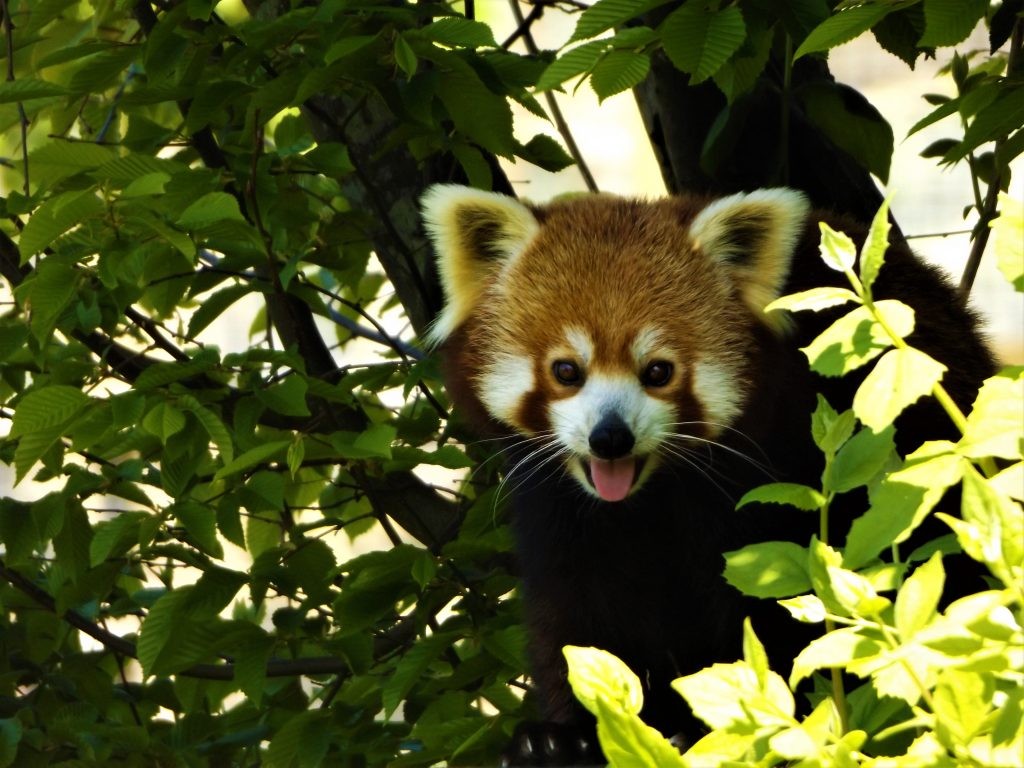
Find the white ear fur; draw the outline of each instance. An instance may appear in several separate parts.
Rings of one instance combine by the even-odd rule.
[[[432,346],[444,341],[469,315],[478,301],[485,283],[522,252],[537,232],[539,225],[529,209],[511,197],[459,185],[440,184],[429,187],[421,200],[425,228],[434,245],[445,304],[426,336],[426,342]]]
[[[739,288],[743,299],[751,309],[760,315],[766,305],[778,297],[788,275],[795,247],[805,224],[810,205],[802,193],[788,188],[773,188],[732,195],[711,203],[696,216],[688,231],[694,247],[728,271]],[[780,312],[764,316],[765,321],[777,331],[784,330],[787,320]]]

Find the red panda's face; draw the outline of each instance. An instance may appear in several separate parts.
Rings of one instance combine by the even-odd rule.
[[[678,199],[645,204],[602,195],[581,197],[532,210],[509,198],[457,187],[434,187],[425,199],[425,217],[439,253],[439,265],[447,303],[432,332],[432,340],[459,344],[457,359],[467,388],[493,418],[535,441],[538,450],[556,454],[586,491],[607,501],[619,501],[635,491],[664,462],[677,455],[683,462],[694,443],[714,438],[740,415],[750,392],[749,357],[753,324],[766,322],[760,309],[775,296],[787,272],[789,252],[803,222],[806,205],[795,192],[776,190],[706,204]]]

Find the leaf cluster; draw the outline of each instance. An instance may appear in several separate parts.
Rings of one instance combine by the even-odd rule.
[[[847,274],[851,289],[816,289],[776,300],[773,309],[816,311],[847,303],[858,304],[804,349],[813,370],[837,377],[878,358],[856,393],[852,409],[838,414],[821,396],[812,420],[812,436],[825,459],[820,488],[776,482],[750,491],[739,503],[785,504],[820,516],[820,532],[806,547],[793,542],[761,542],[726,555],[725,579],[747,595],[778,600],[798,621],[822,626],[823,633],[796,656],[788,682],[768,667],[767,655],[747,621],[743,660],[711,667],[675,681],[673,686],[712,731],[682,754],[660,759],[659,765],[940,766],[998,766],[1014,764],[1024,749],[1024,691],[1020,663],[1024,647],[1024,450],[1020,418],[1024,410],[1024,368],[1008,368],[985,382],[969,415],[960,414],[941,386],[942,366],[904,341],[913,328],[913,312],[900,302],[873,301],[871,288],[884,259],[888,235],[887,206],[882,206],[859,257],[849,239],[823,225],[822,256],[828,265]],[[578,698],[599,717],[599,736],[613,766],[643,765],[632,758],[659,748],[660,735],[644,730],[637,714],[642,703],[620,693],[637,689],[640,683],[622,663],[594,649],[567,649],[571,682]],[[920,397],[936,397],[962,432],[959,441],[929,441],[905,457],[896,454],[892,438],[895,417]],[[945,584],[944,556],[961,552],[986,568],[990,588],[940,606]],[[864,486],[869,490],[870,506],[853,524],[842,548],[829,541],[829,513],[837,497]],[[903,545],[931,514],[944,521],[952,533],[902,552]],[[1012,211],[995,225],[1015,241],[1007,258],[1022,263],[1020,220]],[[799,716],[793,691],[808,677],[816,678],[810,715]],[[948,490],[960,488],[960,514],[936,510]],[[865,681],[849,693],[842,672]]]

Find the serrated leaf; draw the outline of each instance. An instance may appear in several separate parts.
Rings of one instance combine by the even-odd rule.
[[[412,78],[415,75],[418,68],[418,61],[415,52],[403,35],[400,34],[395,37],[394,50],[395,61],[408,78]]]
[[[709,9],[703,0],[690,0],[669,15],[659,28],[665,52],[676,67],[691,75],[690,85],[698,84],[717,72],[741,46],[746,36],[746,29],[743,18],[738,6],[732,5],[716,11]]]
[[[846,233],[832,229],[826,222],[819,222],[819,227],[821,234],[819,249],[822,260],[831,268],[840,272],[851,271],[855,263],[857,251],[853,241]]]
[[[794,55],[794,61],[807,54],[831,49],[855,38],[882,20],[894,8],[886,4],[866,4],[840,9],[812,30],[797,49]]]
[[[61,426],[80,413],[90,403],[90,398],[78,388],[66,385],[51,385],[30,392],[23,397],[16,407],[10,433],[12,438]]]
[[[51,243],[74,227],[104,212],[104,203],[96,194],[93,189],[63,193],[51,198],[38,207],[32,214],[21,233],[18,243],[23,265],[33,256],[42,253]]]
[[[490,91],[470,65],[454,54],[448,54],[438,61],[439,65],[444,71],[436,85],[436,92],[459,132],[492,153],[510,159],[514,156],[513,120],[511,110],[505,98]]]
[[[978,110],[968,125],[963,140],[947,153],[943,160],[947,162],[954,162],[964,157],[986,142],[1004,139],[1024,124],[1024,88],[1008,87],[998,93],[995,99]]]
[[[118,154],[113,149],[88,142],[74,142],[54,140],[31,151],[29,157],[33,182],[48,187],[59,181],[79,173],[95,169],[117,158]]]
[[[780,598],[789,597],[810,591],[811,585],[807,568],[808,554],[806,549],[792,542],[774,541],[754,544],[738,550],[724,553],[726,565],[723,575],[728,582],[745,594],[757,597]]]
[[[918,43],[919,47],[926,48],[956,45],[966,39],[984,16],[989,6],[988,0],[924,0],[925,31]]]
[[[523,159],[545,170],[552,172],[557,172],[572,165],[574,161],[557,140],[545,134],[537,134],[528,142],[517,150],[517,155]]]
[[[890,198],[886,197],[873,219],[868,235],[861,252],[860,267],[860,280],[866,292],[870,296],[870,290],[883,264],[888,245],[890,226],[888,215]]]
[[[90,545],[89,559],[91,567],[96,567],[108,559],[122,556],[139,542],[140,525],[149,515],[139,512],[127,512],[123,511],[111,519],[94,525],[94,533]]]
[[[846,288],[830,286],[822,286],[794,294],[783,296],[769,303],[765,308],[765,312],[784,310],[792,312],[803,311],[818,311],[852,302],[861,303],[860,298],[852,291]]]
[[[837,321],[802,350],[807,356],[814,371],[827,376],[841,376],[867,363],[892,346],[892,340],[882,325],[876,321],[868,308],[863,306],[855,309]],[[900,338],[904,338],[914,330],[914,312],[910,307],[896,300],[881,300],[873,306],[882,316],[889,326]]]
[[[881,357],[858,388],[853,401],[853,411],[864,425],[877,432],[890,425],[902,411],[922,397],[929,396],[947,368],[926,354],[910,347],[889,350]]]
[[[790,505],[806,511],[812,511],[820,509],[826,501],[824,496],[816,490],[808,486],[792,483],[770,483],[756,488],[746,493],[736,505],[737,509],[751,503],[768,503]]]
[[[599,61],[592,71],[590,82],[600,102],[611,96],[633,87],[645,79],[650,69],[650,59],[647,55],[626,51],[614,50]]]
[[[597,40],[580,45],[561,55],[546,68],[537,81],[536,88],[538,92],[556,87],[574,76],[579,75],[592,69],[600,58],[608,48],[608,40]]]
[[[594,37],[610,29],[621,26],[627,22],[661,5],[666,4],[670,0],[598,0],[579,15],[574,31],[569,43]]]
[[[0,82],[0,104],[4,104],[29,101],[33,99],[59,97],[67,94],[67,89],[58,84],[35,78],[20,77],[16,80]]]

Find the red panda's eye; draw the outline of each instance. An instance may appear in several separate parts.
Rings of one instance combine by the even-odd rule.
[[[655,387],[665,386],[670,381],[674,369],[671,363],[664,361],[656,361],[651,363],[646,367],[641,376],[641,381],[644,386]]]
[[[565,385],[574,385],[580,383],[582,375],[578,366],[574,362],[563,360],[558,360],[553,363],[552,370],[555,377],[559,382]]]

